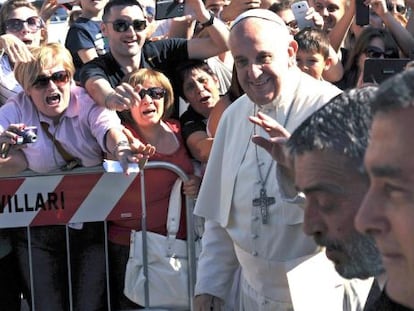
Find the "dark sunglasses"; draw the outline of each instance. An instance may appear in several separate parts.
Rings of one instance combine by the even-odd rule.
[[[43,27],[43,22],[41,18],[36,16],[32,16],[25,20],[17,19],[9,19],[5,21],[5,27],[7,31],[16,32],[18,32],[22,30],[24,26],[24,23],[27,23],[28,27],[31,31],[36,31]]]
[[[380,58],[384,56],[384,58],[386,53],[381,49],[377,47],[371,46],[369,47],[367,47],[367,48],[364,53],[365,53],[368,58]]]
[[[145,20],[139,20],[137,19],[130,22],[126,20],[119,19],[112,22],[106,22],[104,23],[109,23],[113,25],[113,27],[114,31],[119,32],[125,32],[132,26],[134,30],[135,31],[139,32],[145,30],[147,25]]]
[[[147,95],[151,97],[153,99],[160,99],[164,97],[166,93],[166,89],[165,89],[161,87],[153,87],[146,89],[142,89],[139,91],[139,95],[142,99],[143,98]]]
[[[406,6],[402,5],[399,4],[395,5],[391,3],[387,2],[387,7],[388,11],[393,12],[394,10],[394,6],[396,10],[396,11],[401,14],[405,14],[407,10]]]
[[[50,82],[51,81],[52,81],[57,85],[61,86],[69,82],[70,76],[68,72],[66,71],[59,71],[54,73],[50,76],[43,75],[39,75],[35,80],[33,84],[34,87],[39,88],[44,88],[48,86]]]

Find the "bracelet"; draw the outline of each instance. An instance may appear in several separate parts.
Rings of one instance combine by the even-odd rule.
[[[203,23],[200,23],[203,28],[209,27],[209,26],[213,25],[215,16],[213,12],[211,11],[209,11],[210,16],[209,20]]]
[[[109,109],[110,110],[114,110],[110,108],[108,104],[108,99],[115,94],[117,93],[114,91],[113,91],[108,95],[106,97],[104,103],[105,108]]]
[[[116,155],[115,153],[118,149],[120,147],[130,147],[130,146],[129,142],[125,140],[122,140],[118,142],[113,149],[112,154],[115,155]]]

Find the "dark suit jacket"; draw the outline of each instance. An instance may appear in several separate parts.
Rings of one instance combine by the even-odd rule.
[[[368,305],[369,301],[367,299],[367,303],[364,308],[364,311],[412,311],[414,310],[404,306],[403,306],[391,300],[385,292],[385,290],[383,290],[380,295],[372,304]]]

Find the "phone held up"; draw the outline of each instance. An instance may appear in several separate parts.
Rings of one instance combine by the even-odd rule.
[[[370,24],[369,23],[369,6],[368,6],[364,4],[364,0],[356,0],[356,6],[355,19],[356,25],[362,26]]]
[[[156,0],[155,15],[155,19],[158,20],[171,18],[183,16],[184,14],[184,2],[180,2],[177,0]]]
[[[291,9],[294,15],[299,29],[303,29],[307,27],[314,27],[314,25],[313,20],[309,20],[305,18],[307,12],[309,8],[308,2],[306,1],[297,1],[299,2],[295,2],[291,5]]]

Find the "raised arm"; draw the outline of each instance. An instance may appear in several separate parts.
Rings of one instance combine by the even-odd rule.
[[[207,10],[201,0],[187,0],[186,4],[192,8],[196,20],[205,25],[205,28],[209,34],[208,38],[196,38],[188,40],[188,52],[189,58],[198,59],[206,59],[224,52],[228,50],[227,44],[229,33],[227,26],[223,22],[216,18]]]
[[[94,100],[98,104],[112,110],[122,111],[128,109],[133,106],[135,102],[139,100],[138,96],[130,85],[126,83],[122,83],[114,89],[107,80],[100,76],[91,77],[85,82],[85,87],[87,91]]]
[[[410,32],[405,28],[401,24],[387,9],[385,0],[367,0],[376,14],[380,17],[384,24],[389,30],[398,45],[405,56],[409,57],[412,51],[414,51],[414,38]]]
[[[350,0],[347,6],[344,14],[342,17],[331,30],[329,33],[329,37],[331,45],[336,52],[338,52],[346,35],[347,35],[349,29],[355,14],[355,0]]]

